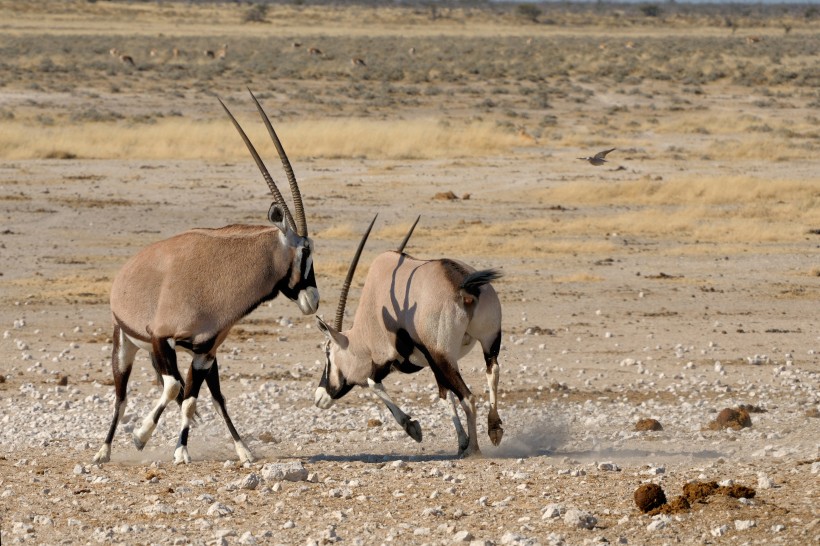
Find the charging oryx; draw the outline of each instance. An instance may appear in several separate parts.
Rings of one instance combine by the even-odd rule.
[[[245,143],[275,198],[267,214],[271,225],[230,225],[215,229],[193,229],[148,246],[126,262],[113,281],[110,302],[114,326],[112,364],[116,397],[114,416],[104,443],[93,459],[98,463],[110,461],[112,439],[126,408],[127,385],[136,351],[141,348],[147,350],[164,388],[161,397],[133,435],[135,446],[141,450],[150,438],[167,404],[175,399],[181,406],[181,429],[174,455],[174,463],[189,463],[191,459],[187,448],[189,428],[195,415],[197,399],[202,383],[206,383],[233,439],[236,452],[242,462],[252,461],[253,457],[237,432],[227,412],[220,386],[216,353],[234,324],[262,303],[282,294],[296,303],[303,314],[315,314],[319,302],[312,257],[313,244],[309,236],[299,188],[287,157],[262,107],[250,93],[277,150],[288,178],[294,203],[295,219],[256,150],[224,103],[220,102]],[[185,380],[181,377],[177,364],[176,349],[192,352],[193,360]]]
[[[442,402],[449,395],[453,421],[458,438],[459,455],[480,455],[476,425],[476,400],[459,372],[458,360],[469,352],[477,340],[481,345],[484,355],[490,402],[488,433],[493,445],[499,445],[503,435],[502,423],[497,410],[497,390],[500,370],[497,358],[500,350],[502,313],[498,296],[490,283],[500,277],[500,273],[493,269],[478,271],[463,263],[451,259],[417,260],[402,252],[415,223],[397,251],[386,252],[378,256],[370,267],[351,329],[342,331],[342,321],[350,282],[370,228],[365,235],[350,266],[341,294],[334,325],[330,326],[319,318],[318,326],[327,335],[325,368],[315,395],[315,405],[326,410],[354,386],[368,386],[387,406],[396,420],[417,443],[422,440],[422,428],[393,402],[382,385],[384,378],[394,370],[406,373],[414,373],[429,365],[436,380]],[[467,433],[458,418],[456,396],[467,418]]]

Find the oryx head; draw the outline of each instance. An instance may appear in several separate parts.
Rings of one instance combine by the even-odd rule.
[[[283,280],[278,287],[282,294],[296,302],[303,314],[311,314],[317,311],[319,303],[319,296],[313,268],[313,241],[309,238],[301,195],[295,176],[283,147],[267,116],[255,96],[249,91],[278,153],[289,182],[296,216],[295,221],[284,199],[256,150],[237,121],[222,101],[218,99],[242,138],[263,176],[274,198],[267,217],[281,232],[284,245],[289,251],[288,278]]]
[[[325,409],[329,408],[335,400],[340,398],[349,392],[352,387],[359,383],[349,380],[350,373],[349,366],[356,366],[356,357],[350,353],[349,337],[341,332],[346,301],[351,281],[364,246],[378,215],[375,215],[363,236],[348,270],[341,292],[333,327],[326,324],[321,318],[317,317],[318,328],[326,335],[327,339],[324,345],[325,357],[325,367],[318,387],[315,393],[314,401],[316,406]]]

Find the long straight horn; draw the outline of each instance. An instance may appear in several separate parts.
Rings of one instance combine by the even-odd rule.
[[[259,155],[250,140],[237,121],[220,98],[216,97],[229,117],[245,143],[248,149],[261,172],[275,200],[282,208],[287,222],[292,228],[296,227],[293,218],[283,197],[272,178]]]
[[[360,242],[354,257],[349,267],[341,292],[334,323],[334,329],[341,332],[346,301],[351,282],[361,254],[365,244],[378,215],[376,214],[370,224],[363,236]]]
[[[397,250],[398,253],[403,253],[404,249],[413,233],[416,226],[420,219],[420,215],[419,215],[402,241]]]
[[[308,233],[305,215],[300,191],[293,171],[290,163],[282,145],[269,119],[251,90],[248,90],[260,114],[277,151],[288,179],[294,203],[294,212],[296,216],[297,226],[297,233],[303,237],[307,237]]]

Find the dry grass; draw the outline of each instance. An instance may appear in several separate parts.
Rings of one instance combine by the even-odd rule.
[[[243,160],[247,159],[247,150],[230,125],[224,121],[200,121],[188,119],[166,119],[152,124],[92,123],[35,127],[22,123],[7,122],[0,137],[0,157],[8,159],[29,159],[67,156],[88,159],[199,159],[216,161]],[[276,125],[290,157],[417,159],[470,156],[508,152],[520,143],[515,134],[501,134],[492,123],[482,122],[446,124],[433,119],[418,119],[400,122],[362,119],[332,119],[328,120],[308,120]],[[260,152],[269,146],[269,138],[256,119],[242,122]]]

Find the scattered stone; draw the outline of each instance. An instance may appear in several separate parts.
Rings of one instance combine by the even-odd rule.
[[[752,422],[748,411],[741,408],[736,409],[730,408],[724,408],[718,415],[715,421],[712,422],[706,427],[710,430],[721,430],[729,428],[735,430],[739,430],[752,426]]]
[[[634,493],[634,500],[639,509],[645,513],[664,505],[667,501],[664,491],[659,485],[652,483],[647,483],[638,487]]]
[[[563,518],[564,523],[569,526],[575,528],[579,528],[590,529],[594,528],[597,523],[597,519],[591,513],[573,508],[567,510]]]
[[[635,426],[634,430],[639,432],[648,431],[662,431],[663,429],[662,425],[658,420],[650,418],[643,418],[638,421]]]
[[[747,530],[756,526],[756,520],[735,520],[734,523],[736,530],[740,531]]]
[[[816,407],[814,407],[806,411],[805,416],[811,418],[820,418],[820,410]]]
[[[770,489],[774,487],[774,483],[772,479],[766,474],[761,472],[762,473],[758,473],[758,489]]]
[[[621,470],[619,466],[612,462],[602,462],[597,465],[598,470],[607,471],[619,471]]]
[[[551,503],[546,506],[543,510],[542,519],[547,519],[558,518],[561,514],[566,512],[566,509],[562,505]]]
[[[373,419],[368,419],[367,423],[367,427],[370,428],[374,428],[382,426],[383,424],[379,419],[371,418]]]
[[[720,537],[724,535],[728,532],[729,528],[729,526],[724,524],[718,527],[711,529],[710,534],[714,537]]]
[[[473,535],[469,531],[463,530],[458,532],[453,536],[451,541],[455,543],[458,542],[467,542],[473,540]]]
[[[671,521],[671,517],[664,515],[660,515],[647,525],[647,530],[651,532],[657,531],[662,529],[668,526]]]
[[[308,471],[300,461],[288,463],[269,463],[264,465],[261,472],[264,480],[274,482],[284,480],[294,482],[307,480],[308,475]]]
[[[261,482],[259,475],[252,473],[240,481],[239,488],[247,490],[255,490]]]
[[[58,386],[67,386],[68,384],[68,376],[64,376],[61,376],[57,383]]]
[[[233,509],[223,504],[218,502],[214,502],[207,510],[207,516],[213,516],[222,517],[233,513]]]

